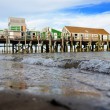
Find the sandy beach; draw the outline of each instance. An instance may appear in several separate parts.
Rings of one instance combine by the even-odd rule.
[[[17,56],[19,55],[1,55],[0,58],[0,110],[110,110],[110,77],[109,73],[110,69],[109,70],[110,64],[109,60],[110,58],[109,53],[75,53],[77,54],[71,53],[64,53],[62,54],[32,54]],[[68,69],[68,65],[73,67]],[[101,54],[101,59],[98,59]],[[79,65],[75,65],[79,63],[81,64]],[[94,55],[94,60],[93,58]]]
[[[94,98],[93,97],[89,98],[77,94],[76,96],[76,94],[72,97],[63,97],[56,95],[58,96],[50,96],[52,95],[44,96],[39,96],[28,93],[18,90],[9,89],[5,89],[1,91],[0,92],[0,110],[107,110],[100,106],[98,106],[98,104],[100,105],[101,104],[99,100],[99,102]],[[94,104],[97,103],[97,105]]]

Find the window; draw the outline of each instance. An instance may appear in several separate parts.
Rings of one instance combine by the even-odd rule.
[[[75,37],[77,37],[77,34],[75,34]]]
[[[25,33],[21,32],[21,36],[24,36],[24,34]]]
[[[35,38],[35,33],[32,33],[33,38]]]
[[[35,33],[32,34],[35,35]]]
[[[81,34],[81,37],[83,37],[83,34]]]
[[[74,34],[75,36],[76,39],[78,36],[78,34]]]

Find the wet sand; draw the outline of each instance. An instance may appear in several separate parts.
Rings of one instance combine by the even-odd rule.
[[[23,91],[10,89],[5,89],[1,91],[0,92],[0,110],[108,110],[102,106],[101,108],[101,102],[98,100],[92,97],[90,99],[90,97],[88,98],[79,94],[79,92],[76,96],[76,93],[72,98],[71,96],[69,97],[57,96],[59,95],[55,96],[50,96],[52,95],[44,96],[39,96],[27,93]],[[96,104],[97,102],[97,106]]]

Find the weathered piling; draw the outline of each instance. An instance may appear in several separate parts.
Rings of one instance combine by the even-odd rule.
[[[70,52],[73,52],[73,38],[71,34],[70,41]]]
[[[80,47],[79,51],[82,52],[82,36],[80,36],[80,42],[79,49]]]
[[[107,36],[107,50],[108,52],[110,47],[109,46],[109,36]]]
[[[49,41],[49,52],[52,53],[52,37],[49,31],[48,35]]]
[[[69,36],[71,37],[67,39],[63,34],[62,35],[61,39],[55,39],[55,40],[50,36],[48,36],[48,39],[27,39],[29,40],[25,39],[7,39],[9,40],[5,39],[0,39],[0,43],[4,44],[3,47],[4,47],[2,51],[3,54],[3,52],[5,53],[9,53],[10,49],[12,53],[38,53],[41,52],[39,53],[47,52],[45,53],[51,52],[49,53],[56,52],[83,52],[100,51],[104,51],[104,45],[106,45],[105,48],[107,45],[107,51],[109,51],[110,45],[109,37],[108,36],[107,40],[102,40],[101,36],[98,36],[97,39],[94,40],[92,37],[84,39],[82,36],[81,38],[76,40],[77,39],[73,37],[75,36]]]
[[[62,37],[61,48],[61,52],[64,52],[64,35],[62,33]]]

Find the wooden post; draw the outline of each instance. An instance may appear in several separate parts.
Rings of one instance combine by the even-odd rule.
[[[104,51],[104,42],[102,42],[102,51]]]
[[[56,45],[56,52],[58,52],[58,42]]]
[[[87,45],[87,52],[90,52],[91,50],[91,42],[88,42]]]
[[[47,42],[46,47],[46,53],[50,52],[49,51],[49,46]]]
[[[30,41],[30,53],[33,53],[33,48],[32,41]]]
[[[35,44],[35,53],[37,53],[37,44]]]
[[[66,42],[64,40],[64,50],[62,51],[66,52]]]
[[[42,40],[41,47],[41,53],[43,53],[43,42]]]
[[[89,46],[91,52],[92,44],[92,34],[90,37],[90,48]]]
[[[58,46],[57,41],[54,41],[54,46],[53,44],[54,48],[54,52],[58,52],[57,51]]]
[[[94,44],[92,44],[92,51],[94,51]]]
[[[73,37],[71,33],[70,42],[70,52],[73,52]]]
[[[4,54],[5,52],[5,42],[4,44]]]
[[[65,52],[68,52],[68,41],[66,41],[65,46]]]
[[[12,42],[12,52],[14,55],[14,44]]]
[[[10,48],[10,39],[8,39],[9,41],[8,40],[9,46],[9,53],[11,53]]]
[[[5,33],[6,39],[6,53],[8,53],[8,31],[9,30],[5,29]]]
[[[76,52],[75,43],[74,45],[74,52]]]
[[[64,37],[62,33],[62,37],[61,48],[61,52],[64,52]]]
[[[107,51],[109,51],[109,36],[107,36]]]
[[[80,51],[80,44],[79,43],[81,42],[76,42],[76,46],[75,51],[78,52]]]
[[[101,46],[100,39],[100,35],[98,33],[98,51],[100,51],[100,44]]]
[[[52,53],[52,37],[50,33],[50,31],[48,35],[49,39],[49,52]]]
[[[18,43],[18,53],[20,53],[20,40]]]
[[[80,48],[80,52],[82,52],[82,36],[80,36],[80,47],[79,45]]]
[[[26,31],[25,33],[25,52],[26,50]]]
[[[22,43],[22,54],[24,51],[23,45],[24,46]]]

